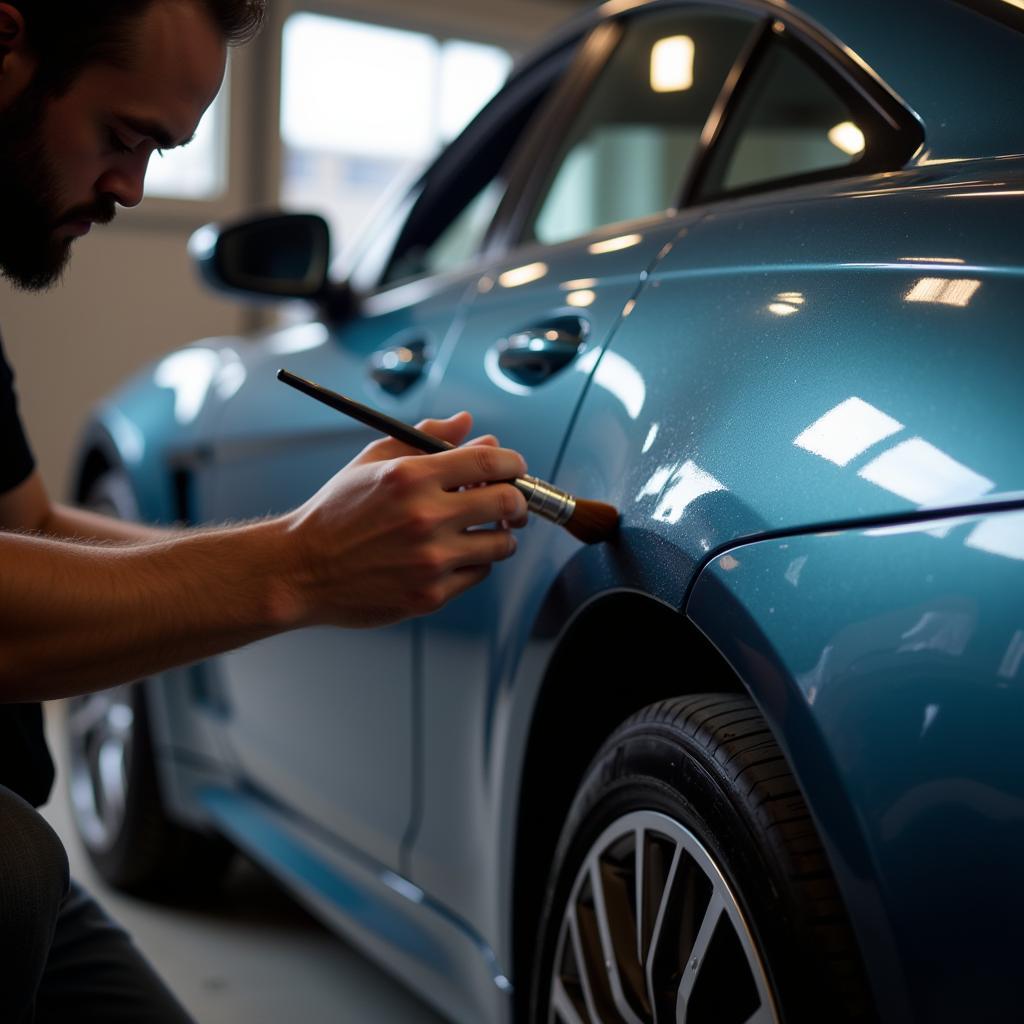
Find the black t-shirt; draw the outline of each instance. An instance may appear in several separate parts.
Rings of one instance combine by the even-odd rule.
[[[39,806],[47,800],[53,781],[54,771],[43,733],[41,705],[4,703],[0,693],[0,784],[12,790],[34,805]],[[0,341],[0,495],[27,480],[35,464],[18,415],[16,396],[13,387],[13,375],[5,359]]]

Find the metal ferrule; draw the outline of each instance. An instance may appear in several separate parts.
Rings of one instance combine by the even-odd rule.
[[[573,496],[554,487],[550,484],[532,476],[525,476],[514,479],[513,484],[527,499],[529,511],[553,522],[558,525],[563,525],[571,519],[575,511],[576,502]]]

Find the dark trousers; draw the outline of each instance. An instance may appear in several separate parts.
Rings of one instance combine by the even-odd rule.
[[[117,1024],[191,1024],[191,1018],[162,983],[123,929],[116,925],[84,890],[70,879],[66,852],[55,832],[29,804],[0,785],[0,1020],[6,1024]]]

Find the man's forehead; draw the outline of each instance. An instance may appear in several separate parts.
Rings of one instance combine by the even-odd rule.
[[[136,121],[135,126],[150,129],[143,132],[168,148],[187,140],[192,134],[199,118],[213,100],[222,82],[226,60],[226,43],[202,6],[189,0],[167,0],[153,3],[137,23],[129,43],[129,59],[125,66],[97,65],[84,73],[95,91],[108,93],[118,114]]]

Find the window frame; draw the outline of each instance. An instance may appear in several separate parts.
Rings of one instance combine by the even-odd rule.
[[[902,168],[920,146],[924,136],[918,122],[901,106],[882,105],[880,95],[871,96],[797,28],[791,27],[784,18],[773,17],[764,21],[760,30],[745,53],[741,54],[719,98],[718,113],[706,126],[707,142],[695,161],[680,198],[680,205],[690,208],[832,180],[848,179]],[[858,121],[871,126],[872,147],[854,162],[820,170],[771,178],[738,188],[706,191],[705,185],[733,124],[743,107],[749,90],[756,80],[765,59],[779,46],[786,46],[846,104]],[[735,143],[741,137],[742,129],[728,141]]]

